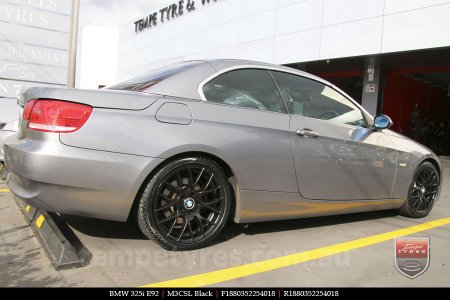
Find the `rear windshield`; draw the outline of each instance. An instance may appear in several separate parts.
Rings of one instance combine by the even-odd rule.
[[[164,80],[194,67],[198,65],[204,63],[200,61],[192,61],[190,62],[186,62],[180,63],[152,71],[116,84],[107,87],[104,89],[119,90],[123,90],[138,91],[143,92],[147,90],[151,87],[159,83]]]

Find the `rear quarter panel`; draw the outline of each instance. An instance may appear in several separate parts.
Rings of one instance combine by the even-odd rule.
[[[61,135],[60,139],[62,143],[69,146],[164,159],[186,152],[205,152],[217,156],[226,162],[234,172],[242,189],[266,191],[291,192],[298,193],[298,189],[290,144],[288,131],[290,116],[286,114],[268,112],[207,103],[200,101],[192,101],[167,97],[160,99],[147,109],[142,111],[123,111],[95,109],[89,121],[78,132]],[[163,104],[170,102],[189,105],[193,118],[192,122],[185,122],[186,125],[165,123],[158,120],[155,115]]]

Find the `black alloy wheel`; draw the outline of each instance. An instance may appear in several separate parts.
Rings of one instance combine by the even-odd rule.
[[[206,158],[190,158],[172,161],[160,170],[150,181],[141,197],[138,212],[138,224],[145,235],[168,250],[188,250],[200,248],[212,241],[220,232],[228,219],[231,207],[232,196],[231,187],[224,172],[216,162]]]
[[[428,215],[436,202],[439,193],[440,183],[440,177],[434,165],[429,162],[425,162],[418,167],[411,183],[407,199],[400,210],[400,213],[405,216],[413,218],[420,218]]]

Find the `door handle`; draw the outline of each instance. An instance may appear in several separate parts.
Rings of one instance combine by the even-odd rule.
[[[312,129],[305,129],[301,130],[297,130],[296,133],[299,136],[303,138],[319,138],[320,136],[319,134],[311,130]]]

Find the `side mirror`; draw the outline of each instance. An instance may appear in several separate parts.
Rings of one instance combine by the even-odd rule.
[[[372,127],[373,130],[382,130],[390,128],[393,124],[393,122],[388,116],[384,115],[377,115],[374,119],[374,123]]]

